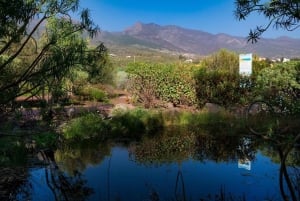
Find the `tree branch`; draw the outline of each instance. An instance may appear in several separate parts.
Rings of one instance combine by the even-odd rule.
[[[44,20],[48,18],[46,16],[42,16],[44,17],[38,22],[30,33],[27,37],[26,39],[16,53],[9,57],[9,59],[0,66],[0,70],[4,69],[6,65],[12,62],[21,52],[25,46],[28,42],[30,38],[31,38],[33,34]]]

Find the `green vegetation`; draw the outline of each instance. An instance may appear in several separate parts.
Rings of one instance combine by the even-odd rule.
[[[176,64],[159,64],[137,63],[132,63],[126,69],[129,75],[129,90],[131,90],[133,94],[137,96],[138,100],[139,101],[143,102],[145,107],[155,107],[157,99],[162,101],[174,103],[172,104],[177,105],[194,105],[196,101],[194,86],[193,73],[195,66],[184,65]]]
[[[79,0],[67,0],[57,1],[47,0],[45,1],[14,1],[10,3],[1,3],[0,20],[1,24],[0,33],[0,108],[1,140],[6,139],[6,136],[12,136],[8,141],[6,146],[2,146],[3,164],[6,160],[5,157],[18,157],[18,150],[23,153],[22,158],[26,160],[24,156],[26,152],[35,149],[54,148],[57,144],[57,127],[65,121],[65,115],[64,108],[57,108],[61,105],[72,103],[78,100],[69,100],[83,88],[88,100],[107,101],[107,95],[102,89],[93,86],[99,83],[111,82],[113,70],[108,58],[108,51],[104,45],[90,46],[89,41],[98,32],[98,28],[89,17],[89,10],[79,8]],[[74,128],[74,134],[70,131],[68,136],[77,137],[81,127]],[[86,124],[98,123],[96,121],[90,122],[92,118],[82,117]],[[79,14],[80,20],[73,21],[70,17]],[[93,129],[91,125],[88,135],[93,135]],[[89,85],[94,87],[87,87]]]
[[[83,116],[73,119],[65,125],[62,131],[63,137],[67,140],[78,140],[92,138],[98,138],[104,140],[116,138],[130,138],[137,139],[141,138],[145,134],[154,135],[161,130],[164,125],[162,117],[159,112],[142,110],[143,109],[137,109],[128,111],[119,109],[120,110],[115,110],[113,115],[111,119],[104,119],[98,114],[93,113],[89,113]]]
[[[247,105],[258,99],[270,103],[275,111],[287,115],[298,115],[300,111],[300,61],[273,64],[269,61],[260,61],[256,55],[253,62],[253,73],[249,78],[238,74],[239,59],[237,53],[223,49],[194,63],[184,63],[188,56],[142,49],[128,49],[124,46],[111,54],[103,44],[92,46],[90,42],[98,30],[89,17],[88,11],[79,9],[77,0],[63,0],[57,5],[57,1],[47,0],[45,1],[17,1],[2,9],[0,16],[1,27],[0,32],[0,110],[1,132],[5,135],[16,137],[9,140],[3,137],[1,164],[6,164],[9,158],[17,157],[17,153],[25,152],[32,141],[36,148],[55,147],[58,143],[57,130],[66,142],[76,142],[94,139],[105,141],[112,139],[127,139],[140,140],[144,138],[161,137],[160,143],[147,142],[145,146],[153,146],[153,151],[160,160],[165,160],[164,157],[173,158],[172,152],[182,153],[184,157],[191,154],[189,147],[193,146],[193,140],[207,133],[213,136],[231,136],[247,132],[241,113],[238,117],[225,109],[239,108],[242,112]],[[97,113],[87,113],[81,112],[81,116],[71,114],[73,108],[64,108],[67,104],[93,101],[93,104],[110,102],[109,98],[121,96],[120,88],[130,99],[130,103],[141,105],[147,109],[122,109],[108,112],[108,119]],[[257,1],[237,1],[239,18],[243,19],[252,11],[250,6],[257,6]],[[283,133],[272,132],[292,123],[277,119],[268,123],[261,127],[270,129],[271,137]],[[223,109],[215,113],[200,111],[209,102]],[[284,3],[276,1],[278,7],[272,11],[268,6],[259,8],[261,12],[266,11],[277,15]],[[250,39],[257,39],[265,29],[251,32]],[[120,43],[125,45],[137,42],[126,36]],[[74,22],[68,16],[80,13],[82,20]],[[174,129],[171,135],[164,138],[161,134],[167,129]],[[187,131],[186,136],[177,135],[175,129]],[[291,138],[299,134],[289,130],[286,138]],[[281,26],[284,21],[274,21]],[[297,19],[295,16],[286,20]],[[285,28],[292,27],[287,23]],[[108,83],[111,87],[103,86]],[[288,16],[292,13],[284,13]],[[16,100],[21,97],[22,101]],[[118,92],[114,93],[116,87]],[[97,110],[98,105],[93,109]]]
[[[287,63],[273,64],[275,65],[271,67],[262,69],[258,74],[256,80],[255,90],[257,90],[259,95],[262,99],[270,102],[273,106],[278,108],[282,112],[291,114],[295,114],[300,113],[300,98],[299,100],[300,92],[300,62],[289,62]]]
[[[1,137],[0,140],[0,167],[7,166],[17,166],[26,164],[27,161],[26,156],[26,150],[24,145],[20,139],[19,138],[9,137]]]
[[[33,153],[39,149],[56,149],[55,158],[71,176],[79,170],[83,170],[90,164],[98,164],[111,154],[108,143],[115,140],[129,140],[140,142],[132,145],[131,156],[137,162],[148,165],[182,161],[187,159],[225,161],[241,158],[253,159],[256,150],[249,146],[239,152],[236,148],[244,145],[244,139],[238,136],[249,133],[248,126],[263,130],[265,133],[257,136],[275,144],[276,149],[280,150],[280,155],[271,157],[282,164],[281,169],[286,164],[299,164],[299,159],[290,155],[291,148],[299,141],[300,85],[300,60],[284,63],[272,63],[268,61],[260,61],[254,56],[253,73],[249,78],[238,74],[238,54],[224,49],[191,64],[185,63],[186,56],[146,50],[141,48],[135,49],[121,48],[117,50],[118,57],[114,58],[103,44],[92,46],[90,42],[98,30],[90,18],[88,10],[79,10],[79,0],[13,1],[9,4],[5,3],[0,4],[0,142],[0,166],[23,166],[27,163],[26,152]],[[257,5],[260,1],[236,1],[238,18],[243,19],[256,8],[278,26],[286,29],[293,28],[299,21],[299,3],[288,3],[284,1],[273,1],[263,6]],[[279,113],[280,118],[269,119],[256,116],[245,124],[242,114],[233,113],[226,109],[238,108],[242,110],[257,99],[267,102],[271,105],[273,113]],[[140,104],[145,108],[132,109],[122,108],[122,104],[118,109],[106,111],[102,103],[109,103],[109,98],[123,95],[118,89],[127,90],[124,94],[132,96],[131,103]],[[72,106],[65,108],[67,104],[75,103],[84,104],[83,101],[95,104],[91,110],[100,110],[93,113],[84,107],[79,109]],[[250,32],[249,40],[256,41],[270,24],[265,27]],[[217,113],[201,110],[208,103],[212,103],[221,108]],[[118,43],[125,44],[132,44],[140,41],[126,36]],[[77,190],[85,183],[79,179],[78,185],[72,186],[84,197],[88,195]],[[80,14],[81,20],[74,22],[69,16]],[[104,86],[105,84],[114,85],[118,90],[114,95],[115,88]],[[61,175],[53,177],[68,182]],[[277,14],[289,17],[278,18]],[[69,198],[77,197],[70,193]],[[150,43],[145,45],[159,47]],[[104,111],[98,105],[100,101]],[[269,150],[263,150],[267,155]]]
[[[59,164],[62,171],[66,171],[70,175],[74,175],[76,172],[85,170],[88,166],[92,165],[96,165],[102,162],[106,157],[110,156],[111,152],[111,148],[109,144],[102,142],[104,141],[98,142],[100,141],[93,139],[88,140],[83,140],[76,142],[73,141],[69,143],[66,143],[59,147],[54,153],[55,161]]]
[[[198,99],[199,107],[204,106],[205,103],[216,103],[223,106],[227,107],[238,104],[244,103],[247,93],[247,88],[242,88],[240,85],[240,77],[237,73],[233,73],[218,71],[211,71],[204,68],[199,70],[195,76],[196,82],[196,91]]]
[[[55,148],[57,145],[58,138],[58,134],[54,132],[49,132],[49,131],[47,132],[43,132],[39,134],[34,135],[32,136],[32,140],[36,143],[36,147],[34,148],[40,149],[51,148]]]
[[[82,97],[83,100],[91,100],[101,102],[106,102],[108,101],[108,97],[107,93],[103,90],[96,86],[86,85],[88,86],[81,87],[82,89],[76,93],[74,93],[78,96]]]
[[[106,138],[109,133],[108,125],[107,124],[99,115],[91,113],[89,113],[85,115],[77,118],[72,119],[63,129],[62,132],[65,139],[68,140],[73,139],[80,140],[88,138],[96,137]]]
[[[238,119],[228,112],[221,112],[213,114],[206,112],[196,112],[198,113],[182,112],[160,111],[154,110],[136,109],[128,110],[118,109],[113,112],[111,119],[103,119],[99,114],[90,113],[73,119],[65,125],[62,131],[63,137],[67,140],[78,140],[96,138],[104,140],[113,139],[125,138],[139,140],[144,136],[148,136],[152,137],[160,134],[165,130],[173,127],[178,129],[183,128],[188,128],[188,130],[198,134],[206,133],[213,136],[220,135],[228,136],[231,135],[237,135],[241,132],[243,133],[247,132],[243,119]]]
[[[88,43],[89,37],[94,37],[98,30],[98,27],[94,25],[92,20],[90,19],[88,10],[80,10],[78,6],[79,0],[70,0],[54,1],[48,0],[46,1],[17,1],[8,5],[2,3],[0,18],[2,26],[0,30],[0,37],[1,41],[0,48],[0,110],[5,112],[7,107],[14,106],[16,97],[24,96],[29,97],[34,96],[44,100],[46,96],[51,98],[46,106],[51,108],[53,104],[61,101],[67,99],[69,94],[76,83],[76,72],[83,71],[87,73],[86,80],[92,83],[104,81],[106,76],[109,76],[108,66],[107,49],[101,44],[96,47],[91,47]],[[70,14],[80,14],[81,20],[75,22],[69,18]]]

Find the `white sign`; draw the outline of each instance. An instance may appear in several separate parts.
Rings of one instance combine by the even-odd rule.
[[[252,73],[252,54],[250,53],[248,54],[240,54],[239,57],[239,74],[242,75],[250,76]]]
[[[247,170],[251,170],[251,161],[247,159],[239,159],[238,162],[238,168],[242,168]]]

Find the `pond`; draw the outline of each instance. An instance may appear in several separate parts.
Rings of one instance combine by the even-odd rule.
[[[46,150],[39,152],[36,156],[42,163],[37,162],[32,167],[28,167],[26,179],[12,196],[12,200],[53,201],[60,200],[107,201],[122,200],[120,201],[142,201],[175,200],[187,201],[200,200],[215,201],[228,200],[249,201],[258,200],[275,201],[284,200],[283,196],[288,196],[292,200],[288,186],[284,179],[280,179],[280,172],[282,168],[276,147],[271,144],[250,136],[224,136],[198,135],[191,133],[175,132],[154,137],[145,137],[136,142],[125,140],[110,142],[84,141],[79,144],[71,144],[63,146],[56,150]],[[299,147],[294,147],[287,157],[286,163],[288,176],[293,186],[292,190],[299,199],[300,165]]]

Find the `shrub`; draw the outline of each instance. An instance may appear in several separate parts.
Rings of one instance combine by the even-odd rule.
[[[65,139],[69,140],[70,139],[83,139],[96,137],[100,137],[104,139],[107,138],[107,134],[109,130],[109,126],[108,126],[106,121],[105,121],[97,114],[91,113],[87,113],[86,115],[76,118],[73,119],[63,128],[62,133]]]
[[[45,132],[38,135],[34,135],[33,137],[33,140],[35,140],[38,147],[41,148],[45,148],[54,147],[56,146],[57,138],[57,134],[55,133],[49,132]]]
[[[124,71],[121,70],[117,72],[115,78],[114,82],[115,82],[117,88],[121,89],[125,89],[126,87],[126,85],[128,81],[128,74]]]
[[[300,94],[300,62],[289,62],[287,63],[282,63],[274,64],[274,66],[270,68],[265,68],[261,70],[261,71],[257,76],[257,83],[256,87],[257,93],[261,98],[270,102],[274,106],[279,108],[282,112],[293,113],[300,113],[300,100],[299,102]]]
[[[175,105],[179,104],[188,105],[194,105],[196,101],[195,95],[193,75],[193,70],[194,66],[169,64],[158,64],[138,63],[134,63],[127,66],[127,71],[129,75],[129,89],[138,97],[140,101],[144,103],[146,107],[150,107],[155,106],[154,101],[157,99],[164,101],[171,102]]]
[[[225,71],[233,74],[238,72],[239,63],[239,59],[238,54],[225,49],[222,49],[208,57],[204,58],[202,62],[202,65],[206,68],[213,71]]]
[[[196,93],[198,101],[200,107],[204,106],[204,104],[209,102],[218,104],[222,106],[227,107],[238,104],[242,104],[252,97],[251,96],[252,84],[254,83],[251,78],[245,78],[238,75],[238,73],[232,73],[224,71],[211,71],[205,68],[202,68],[195,73],[196,87]]]
[[[87,87],[83,87],[77,94],[77,95],[85,97],[84,98],[84,99],[98,101],[104,102],[108,101],[108,95],[102,90],[96,87],[92,86],[85,86]]]

